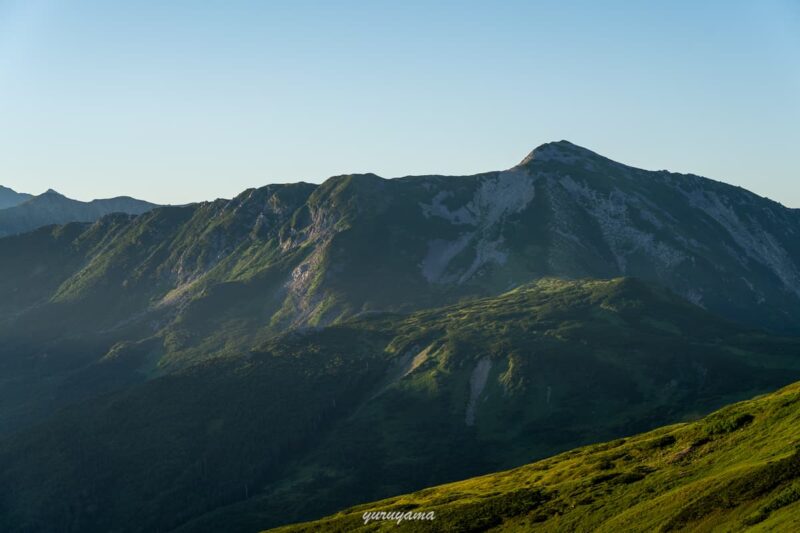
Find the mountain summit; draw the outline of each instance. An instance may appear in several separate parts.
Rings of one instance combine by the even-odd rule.
[[[609,160],[592,151],[574,144],[565,140],[547,143],[537,147],[527,156],[522,160],[518,166],[523,166],[531,163],[535,161],[542,162],[555,161],[573,163],[579,160],[584,159],[601,158],[609,162]]]

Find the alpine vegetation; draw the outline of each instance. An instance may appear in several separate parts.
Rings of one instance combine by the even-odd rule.
[[[76,206],[54,192],[23,200],[0,211],[0,227],[10,228],[0,242],[0,521],[2,531],[252,531],[323,518],[294,530],[341,531],[398,527],[423,531],[506,530],[673,529],[720,523],[726,527],[789,520],[796,497],[791,395],[800,371],[800,212],[736,187],[692,175],[638,170],[564,141],[542,145],[509,169],[468,176],[419,176],[385,179],[372,174],[334,176],[321,183],[274,184],[245,191],[231,199],[163,208],[126,199]],[[788,386],[780,392],[700,418],[718,408]]]

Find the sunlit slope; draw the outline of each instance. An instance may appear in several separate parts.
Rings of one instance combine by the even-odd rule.
[[[279,529],[283,532],[322,531],[554,531],[798,531],[800,523],[800,383],[771,394],[732,405],[696,422],[668,426],[648,433],[575,450],[521,468],[441,486],[356,507],[318,521]],[[362,523],[363,512],[374,511],[435,511],[435,522],[406,522],[398,526],[393,522]]]

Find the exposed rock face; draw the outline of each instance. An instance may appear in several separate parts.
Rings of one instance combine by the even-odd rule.
[[[475,425],[478,403],[487,384],[492,364],[491,359],[484,357],[477,364],[470,377],[470,395],[465,414],[465,422],[467,426],[471,426]]]

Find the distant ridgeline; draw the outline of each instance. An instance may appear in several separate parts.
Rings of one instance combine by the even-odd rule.
[[[44,226],[74,222],[94,222],[102,217],[113,213],[140,214],[157,207],[157,205],[127,197],[82,202],[70,199],[52,190],[38,196],[17,193],[10,189],[0,186],[0,237],[28,232]]]
[[[23,193],[19,193],[7,187],[0,186],[0,209],[3,209],[21,204],[32,197],[32,195]]]
[[[178,207],[107,208],[110,213],[0,239],[0,530],[204,530],[249,531],[317,517],[351,505],[522,464],[581,445],[611,439],[674,422],[800,380],[800,305],[800,213],[736,187],[695,176],[638,170],[563,141],[541,146],[510,170],[463,177],[425,176],[386,180],[371,174],[332,177],[320,185],[301,183],[250,189],[235,198]],[[64,203],[52,192],[0,210],[0,220],[26,220],[18,210]]]

